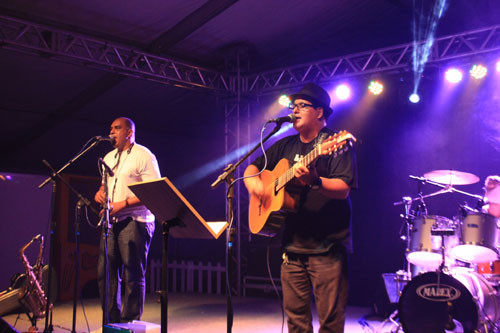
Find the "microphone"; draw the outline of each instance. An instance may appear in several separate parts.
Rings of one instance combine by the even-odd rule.
[[[106,170],[111,178],[112,177],[114,176],[114,173],[110,167],[104,162],[103,158],[99,157],[99,159],[98,159],[101,164]]]
[[[281,117],[271,119],[266,122],[267,123],[274,123],[281,124],[285,122],[289,122],[293,123],[296,119],[295,115],[293,114],[289,114],[289,115]]]
[[[95,140],[100,142],[103,141],[108,141],[112,144],[114,144],[116,140],[115,137],[109,136],[95,136],[94,138]]]

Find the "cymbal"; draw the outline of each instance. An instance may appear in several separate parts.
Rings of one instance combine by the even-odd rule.
[[[486,191],[485,196],[488,200],[488,202],[496,203],[499,204],[500,202],[500,186],[498,186],[487,192]]]
[[[477,183],[480,179],[476,175],[469,173],[453,170],[435,170],[424,174],[424,177],[428,179],[436,182],[441,184],[450,185],[467,185]]]

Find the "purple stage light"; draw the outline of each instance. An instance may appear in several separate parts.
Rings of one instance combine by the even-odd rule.
[[[416,93],[412,93],[409,97],[410,102],[414,103],[418,103],[420,100],[420,96]]]
[[[351,96],[351,88],[346,84],[341,84],[335,88],[335,96],[340,100],[344,101],[350,98]]]
[[[454,68],[449,68],[445,73],[445,77],[448,82],[453,83],[457,83],[461,81],[463,77],[463,73],[460,69]]]
[[[383,84],[378,81],[371,81],[368,87],[368,90],[374,95],[378,95],[382,93],[384,88]]]
[[[472,77],[478,80],[484,78],[487,74],[487,68],[484,66],[480,64],[474,64],[470,71],[471,78]]]
[[[289,106],[291,102],[289,97],[287,96],[289,95],[284,94],[279,97],[279,101],[278,101],[280,105],[284,107],[288,107]]]

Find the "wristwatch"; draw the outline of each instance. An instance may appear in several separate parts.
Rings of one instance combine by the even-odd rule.
[[[317,177],[315,181],[311,184],[310,185],[310,189],[313,190],[319,190],[321,188],[322,184],[322,179],[319,177]]]

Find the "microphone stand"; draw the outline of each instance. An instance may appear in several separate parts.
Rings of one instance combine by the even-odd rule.
[[[80,208],[84,205],[90,208],[97,216],[99,213],[95,208],[91,206],[91,202],[82,195],[63,178],[46,160],[41,161],[53,172],[50,178],[52,178],[53,189],[52,193],[53,197],[51,207],[52,220],[50,234],[50,249],[48,271],[49,270],[47,292],[47,303],[45,327],[44,332],[53,332],[51,309],[50,307],[51,291],[51,270],[54,258],[54,239],[55,225],[56,227],[54,210],[55,204],[56,180],[57,178],[61,181],[77,196],[79,200],[77,204],[78,212],[75,222],[75,280],[74,289],[73,312],[73,327],[72,332],[75,332],[76,311],[77,297],[77,291],[79,287],[79,277],[80,273],[79,260],[79,244],[80,232],[79,228],[80,220]],[[50,313],[50,321],[49,318],[49,311]]]
[[[48,266],[47,297],[47,302],[45,313],[45,322],[44,333],[48,333],[53,332],[52,318],[52,314],[50,301],[52,297],[52,276],[51,272],[54,264],[55,248],[54,244],[55,242],[54,235],[57,223],[56,224],[55,204],[57,188],[56,179],[59,178],[63,183],[67,185],[70,190],[77,195],[78,198],[84,202],[87,207],[90,207],[91,210],[98,215],[98,212],[90,205],[90,201],[85,198],[66,182],[59,174],[75,162],[79,158],[99,143],[100,141],[97,140],[83,150],[69,161],[57,171],[45,160],[41,160],[52,172],[50,176],[41,183],[37,188],[42,189],[48,182],[52,182],[51,203],[50,212],[51,220],[49,233],[50,237],[49,242],[50,246]]]
[[[280,130],[283,122],[277,122],[274,128],[261,142],[257,144],[238,161],[234,164],[228,164],[221,175],[210,185],[213,189],[223,182],[228,183],[228,188],[226,197],[227,203],[227,221],[229,226],[232,226],[226,230],[226,255],[227,287],[226,293],[227,311],[227,333],[232,332],[233,318],[233,311],[231,299],[230,277],[232,272],[232,255],[233,235],[236,234],[236,229],[232,227],[233,213],[234,183],[233,185],[234,177],[234,173],[237,167],[243,163],[249,156],[259,148],[261,144],[265,142],[272,136]]]
[[[104,326],[109,323],[109,302],[108,298],[109,294],[109,271],[108,244],[108,240],[110,225],[110,203],[108,187],[108,177],[109,171],[103,164],[102,171],[102,175],[104,190],[105,203],[104,207],[103,220],[104,224],[103,229],[103,248],[102,250],[104,255],[105,281],[103,300],[103,309],[102,330],[104,333]]]

